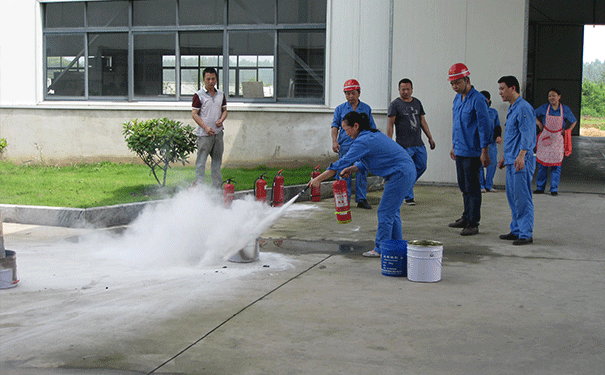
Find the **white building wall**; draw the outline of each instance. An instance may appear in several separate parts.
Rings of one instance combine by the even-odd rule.
[[[508,103],[503,103],[498,94],[497,80],[504,75],[515,75],[524,87],[524,72],[526,21],[526,0],[495,1],[491,0],[453,0],[449,1],[435,0],[396,0],[394,7],[394,38],[392,72],[393,99],[398,96],[397,84],[400,79],[406,77],[412,79],[414,86],[413,95],[422,101],[426,114],[426,118],[436,143],[436,149],[428,152],[428,167],[420,181],[456,182],[455,164],[449,155],[451,147],[452,104],[455,94],[447,80],[448,70],[453,63],[464,62],[471,72],[471,82],[478,91],[488,90],[492,97],[492,106],[499,111],[500,121],[504,126]],[[504,183],[505,175],[501,171],[496,173],[495,183]],[[499,146],[499,158],[502,154],[502,146]]]
[[[329,35],[328,39],[329,53],[328,65],[329,79],[326,105],[333,108],[346,101],[342,90],[344,82],[349,79],[356,79],[360,82],[361,88],[360,100],[370,105],[374,113],[385,114],[388,102],[388,82],[390,7],[390,0],[332,0],[329,23]],[[376,119],[379,128],[386,131],[386,118],[379,123]]]
[[[40,56],[37,52],[41,50],[41,39],[40,35],[41,31],[39,20],[39,3],[35,0],[3,0],[0,4],[0,104],[32,105],[36,103],[37,83],[42,73],[42,66]]]

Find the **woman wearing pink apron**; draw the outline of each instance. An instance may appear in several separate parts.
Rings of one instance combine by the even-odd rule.
[[[533,194],[544,194],[549,168],[551,177],[550,188],[550,194],[557,197],[561,171],[561,166],[564,155],[564,138],[565,129],[568,128],[568,135],[577,123],[577,121],[570,109],[566,106],[560,103],[561,95],[561,91],[555,88],[551,88],[548,93],[549,104],[546,104],[536,109],[536,123],[541,131],[538,137],[536,157],[538,164],[537,187]]]

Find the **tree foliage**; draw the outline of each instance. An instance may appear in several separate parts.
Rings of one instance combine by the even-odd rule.
[[[584,80],[582,83],[582,103],[581,114],[582,116],[601,117],[605,117],[605,83],[602,82],[598,83],[588,80]]]
[[[144,121],[133,120],[123,123],[123,134],[126,140],[128,148],[139,156],[147,166],[151,168],[152,173],[159,185],[165,186],[166,182],[167,172],[171,163],[179,162],[185,165],[187,162],[188,155],[195,151],[196,147],[196,137],[193,127],[184,124],[178,121],[172,120],[165,118],[159,119],[152,119]],[[163,178],[161,182],[156,172],[158,169],[163,171]]]
[[[591,81],[597,83],[605,83],[605,62],[601,62],[601,61],[597,59],[589,63],[583,63],[583,81]]]

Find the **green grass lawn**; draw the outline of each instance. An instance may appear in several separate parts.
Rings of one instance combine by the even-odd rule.
[[[195,178],[195,169],[190,166],[169,168],[166,187],[160,187],[150,173],[150,169],[144,165],[103,162],[95,164],[85,164],[61,167],[36,165],[18,165],[8,162],[0,162],[0,203],[11,204],[85,208],[144,201],[169,197],[180,189],[190,186]],[[268,188],[279,168],[268,168],[262,166],[251,169],[222,169],[222,179],[233,178],[236,191],[253,189],[255,180],[265,171]],[[314,166],[284,169],[283,174],[287,186],[308,183]]]

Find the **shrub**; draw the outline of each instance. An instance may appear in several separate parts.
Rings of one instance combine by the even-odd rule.
[[[196,147],[196,137],[193,127],[184,124],[178,121],[172,120],[165,118],[159,119],[152,119],[145,121],[131,120],[123,124],[123,132],[129,149],[134,152],[142,159],[145,164],[151,168],[151,172],[160,186],[165,186],[167,173],[171,163],[179,162],[185,165],[187,162],[188,155],[195,151]],[[162,182],[158,177],[156,171],[158,168],[164,172]]]
[[[4,138],[0,138],[0,154],[2,154],[5,150],[7,146],[7,140]]]

